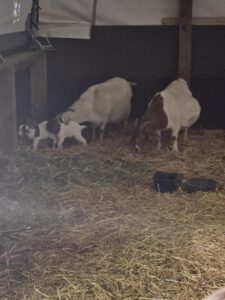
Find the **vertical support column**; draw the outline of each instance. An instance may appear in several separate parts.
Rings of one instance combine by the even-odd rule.
[[[32,118],[38,121],[42,121],[47,118],[47,60],[46,55],[47,54],[43,53],[41,55],[34,59],[34,60],[31,66],[31,114]]]
[[[180,78],[182,78],[186,80],[189,86],[190,86],[191,74],[191,59],[192,37],[192,6],[193,0],[179,0],[179,71],[178,73]]]
[[[16,123],[16,103],[15,80],[15,74],[14,67],[13,67],[0,71],[0,150],[7,153],[12,153],[16,151],[17,136]]]

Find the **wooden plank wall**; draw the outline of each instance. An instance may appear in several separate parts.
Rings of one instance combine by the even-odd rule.
[[[47,66],[46,61],[47,59],[45,54],[37,56],[32,63],[31,68],[31,115],[33,119],[38,121],[43,120],[47,118]]]
[[[0,147],[1,151],[8,153],[12,153],[15,151],[16,147],[17,136],[16,131],[16,104],[15,85],[14,66],[5,70],[0,73],[0,108],[1,106],[0,113]]]

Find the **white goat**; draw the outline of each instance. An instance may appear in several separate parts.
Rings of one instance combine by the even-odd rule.
[[[124,79],[116,77],[102,83],[92,86],[86,90],[74,104],[69,107],[66,111],[58,116],[58,117],[62,119],[65,124],[70,121],[73,120],[79,123],[86,122],[90,122],[93,126],[93,140],[95,136],[95,127],[100,126],[101,133],[100,136],[100,141],[102,141],[106,125],[109,123],[118,123],[122,121],[126,122],[130,114],[131,109],[131,105],[132,91],[130,83]]]

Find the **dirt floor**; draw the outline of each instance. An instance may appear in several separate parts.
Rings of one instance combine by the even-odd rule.
[[[212,290],[225,285],[225,194],[223,186],[225,181],[225,139],[222,131],[205,131],[203,135],[192,132],[186,144],[179,140],[180,153],[151,150],[138,154],[130,148],[129,137],[112,133],[108,135],[101,146],[97,141],[86,146],[75,146],[58,151],[45,148],[35,152],[31,151],[28,146],[20,144],[15,158],[0,154],[0,299],[4,300],[65,300],[69,299],[86,300],[142,300],[146,299],[163,300],[180,300],[201,299]],[[171,194],[162,194],[151,190],[153,173],[158,170],[183,173],[185,178],[204,176],[217,180],[220,186],[217,192],[200,192],[189,194],[181,190]]]

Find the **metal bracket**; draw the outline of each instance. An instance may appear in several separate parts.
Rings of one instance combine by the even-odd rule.
[[[49,40],[48,37],[36,37],[32,39],[33,44],[34,44],[33,48],[39,47],[38,48],[41,50],[49,51],[50,50],[56,50],[52,45]],[[42,42],[40,39],[40,38],[44,40]]]
[[[30,38],[30,47],[34,49],[47,50],[55,50],[55,49],[51,44],[47,36],[40,36],[40,33],[38,25],[39,21],[39,11],[41,8],[39,4],[39,0],[33,0],[33,3],[31,13],[28,15],[26,23],[26,31],[28,35]]]

